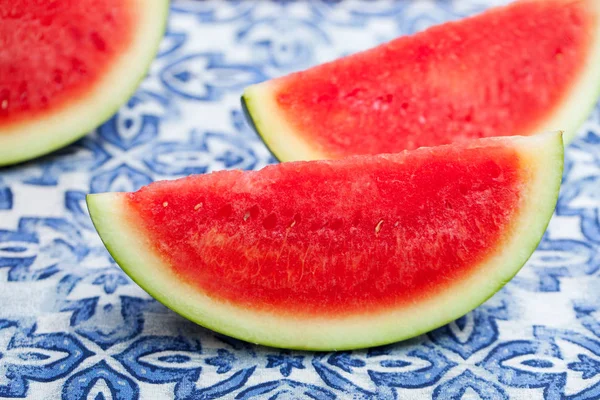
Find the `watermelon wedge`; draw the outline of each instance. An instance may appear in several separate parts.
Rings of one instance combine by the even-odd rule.
[[[282,161],[342,158],[347,155],[389,153],[483,137],[533,134],[553,130],[565,130],[565,142],[570,141],[594,105],[600,91],[600,0],[524,0],[493,9],[473,17],[436,26],[415,35],[399,38],[375,48],[303,71],[248,87],[242,97],[242,104],[252,124],[276,157]]]
[[[284,163],[267,167],[259,171],[224,171],[150,184],[137,192],[93,194],[86,197],[91,217],[105,245],[126,273],[157,300],[189,319],[214,330],[247,341],[279,347],[322,350],[361,348],[410,338],[458,318],[486,300],[514,276],[535,249],[544,232],[555,207],[562,174],[563,146],[560,132],[527,137],[492,138],[389,155],[351,157],[342,160]]]
[[[99,0],[49,1],[9,0],[0,3],[0,166],[24,161],[50,152],[66,145],[81,137],[110,117],[133,93],[146,72],[156,53],[165,28],[168,11],[168,0]]]

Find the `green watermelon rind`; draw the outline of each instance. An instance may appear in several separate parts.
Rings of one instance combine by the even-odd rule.
[[[169,0],[148,0],[138,7],[142,24],[136,32],[132,44],[127,51],[121,54],[115,63],[118,67],[111,66],[108,73],[90,90],[91,95],[85,95],[66,107],[62,107],[51,114],[32,120],[20,122],[0,129],[0,167],[24,162],[62,148],[80,139],[112,117],[118,110],[133,95],[148,72],[159,48],[160,43],[166,29],[169,4]]]
[[[523,167],[535,172],[529,187],[529,192],[510,237],[492,258],[477,268],[478,273],[427,301],[421,302],[409,309],[390,310],[377,314],[356,315],[345,317],[313,317],[278,315],[243,308],[210,298],[174,275],[155,253],[154,246],[140,229],[141,224],[127,212],[124,193],[108,193],[87,195],[87,203],[93,223],[106,247],[123,270],[142,288],[158,301],[188,319],[214,331],[249,342],[275,347],[304,350],[347,350],[382,345],[410,338],[447,324],[476,308],[504,286],[523,266],[540,242],[552,215],[558,198],[563,166],[563,152],[562,133],[548,133],[529,137],[514,137],[520,144],[519,151],[530,161]]]
[[[290,123],[279,109],[275,96],[279,84],[289,76],[279,78],[252,85],[246,88],[241,97],[242,108],[249,124],[265,144],[271,153],[280,161],[316,160],[320,159],[339,158],[334,154],[329,154],[326,149],[319,148],[317,143],[306,137]],[[570,143],[574,138],[594,108],[600,95],[600,27],[599,23],[590,43],[591,51],[579,76],[569,92],[547,119],[531,129],[527,132],[513,132],[514,135],[536,134],[540,132],[559,130],[563,131],[565,144]],[[587,1],[600,14],[600,2]]]
[[[248,123],[258,136],[272,155],[280,162],[312,160],[326,159],[331,158],[312,147],[315,144],[309,142],[302,136],[301,132],[297,132],[289,126],[285,118],[278,116],[278,110],[274,107],[265,106],[265,104],[273,103],[273,94],[266,86],[271,82],[267,81],[259,84],[253,85],[245,89],[240,99],[243,113]]]
[[[257,126],[255,122],[251,112],[250,113],[248,102],[251,100],[247,100],[246,96],[242,95],[240,101],[241,99],[241,108],[243,112],[244,116],[246,120],[250,126],[259,137],[271,155],[278,161],[282,161],[282,158],[277,155],[274,150],[269,144],[267,138],[260,132],[262,132]]]

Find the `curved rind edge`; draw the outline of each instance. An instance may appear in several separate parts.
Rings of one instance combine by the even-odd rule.
[[[11,132],[0,132],[0,167],[21,163],[53,152],[77,141],[111,118],[119,109],[135,92],[147,74],[155,57],[158,52],[160,44],[166,30],[169,10],[169,0],[152,0],[154,4],[145,4],[138,8],[152,13],[148,18],[156,39],[151,46],[146,46],[147,61],[142,62],[129,60],[129,64],[143,67],[131,74],[136,76],[130,80],[130,84],[123,87],[121,95],[113,102],[100,101],[93,98],[83,98],[83,101],[77,101],[54,114],[47,116],[32,124],[26,123],[24,127],[11,128]],[[99,103],[106,104],[105,108],[98,111],[98,118],[87,119],[69,110],[75,107],[90,108],[97,107]],[[75,115],[70,122],[74,129],[61,130],[62,124],[49,122],[49,120],[60,121],[70,114]],[[113,83],[116,87],[122,84],[122,78],[115,82],[111,78],[103,77],[103,81],[93,91],[97,91],[99,87]],[[144,41],[148,42],[148,35],[144,34],[138,34],[136,44],[141,45]],[[47,126],[56,127],[52,133],[47,131]],[[126,64],[124,60],[120,60],[121,64]],[[116,73],[112,69],[110,73]]]
[[[276,86],[278,80],[273,80],[249,86],[244,91],[241,97],[242,107],[247,120],[272,154],[280,161],[301,161],[320,160],[334,158],[320,151],[298,133],[278,111],[272,88]]]
[[[106,247],[123,270],[139,285],[157,300],[181,315],[212,330],[246,341],[276,347],[306,350],[346,350],[382,345],[410,338],[444,325],[464,315],[484,302],[508,282],[521,268],[529,258],[541,240],[555,208],[562,176],[563,156],[562,133],[548,133],[530,137],[515,137],[527,168],[535,168],[534,178],[529,186],[529,192],[508,243],[499,249],[499,253],[478,267],[477,273],[431,299],[417,304],[410,310],[392,310],[376,314],[360,315],[341,318],[326,318],[278,315],[240,308],[228,303],[213,300],[170,273],[170,267],[162,262],[140,230],[141,223],[135,221],[127,209],[123,192],[88,195],[86,199],[92,220]]]
[[[263,136],[257,126],[252,116],[252,113],[249,111],[246,96],[245,94],[240,97],[240,101],[243,114],[250,127],[254,130],[269,152],[277,161],[282,161],[277,155]]]

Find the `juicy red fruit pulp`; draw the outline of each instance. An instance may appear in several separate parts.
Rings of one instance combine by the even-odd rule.
[[[581,72],[590,51],[598,16],[589,8],[593,0],[583,1],[556,1],[520,2],[476,17],[435,27],[410,37],[402,37],[374,49],[276,81],[275,99],[282,115],[300,135],[319,151],[333,157],[356,154],[389,153],[426,146],[432,146],[474,138],[534,133],[543,121],[553,115]]]
[[[0,126],[25,120],[57,109],[87,93],[102,76],[121,51],[125,49],[132,39],[133,11],[132,0],[68,0],[54,1],[42,0],[9,0],[0,3]]]
[[[491,146],[485,149],[450,148],[424,149],[405,155],[356,158],[337,162],[293,163],[276,165],[257,172],[226,171],[169,182],[158,182],[127,196],[133,223],[138,224],[159,255],[175,274],[211,297],[245,307],[282,313],[335,316],[351,313],[376,311],[426,298],[465,278],[501,244],[520,205],[523,178],[519,173],[519,160],[513,148]]]

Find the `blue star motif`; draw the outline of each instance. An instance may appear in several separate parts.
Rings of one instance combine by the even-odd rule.
[[[327,359],[328,363],[339,368],[348,373],[352,373],[352,368],[360,368],[366,365],[365,361],[361,360],[360,358],[352,357],[350,352],[335,352]]]
[[[217,356],[208,358],[205,360],[206,364],[217,367],[217,373],[221,374],[229,372],[232,368],[233,364],[236,360],[236,357],[230,352],[224,349],[217,349]]]
[[[122,285],[126,285],[131,282],[123,276],[123,274],[116,270],[99,275],[92,283],[94,285],[102,286],[106,294],[110,294],[114,293],[118,287]]]
[[[8,210],[12,208],[13,204],[13,194],[10,188],[8,187],[1,187],[2,183],[0,180],[0,210]]]
[[[278,355],[267,355],[267,363],[266,368],[273,368],[280,367],[280,371],[282,375],[286,377],[290,376],[293,368],[304,369],[305,367],[303,363],[304,356],[294,356],[287,352],[282,352]]]

